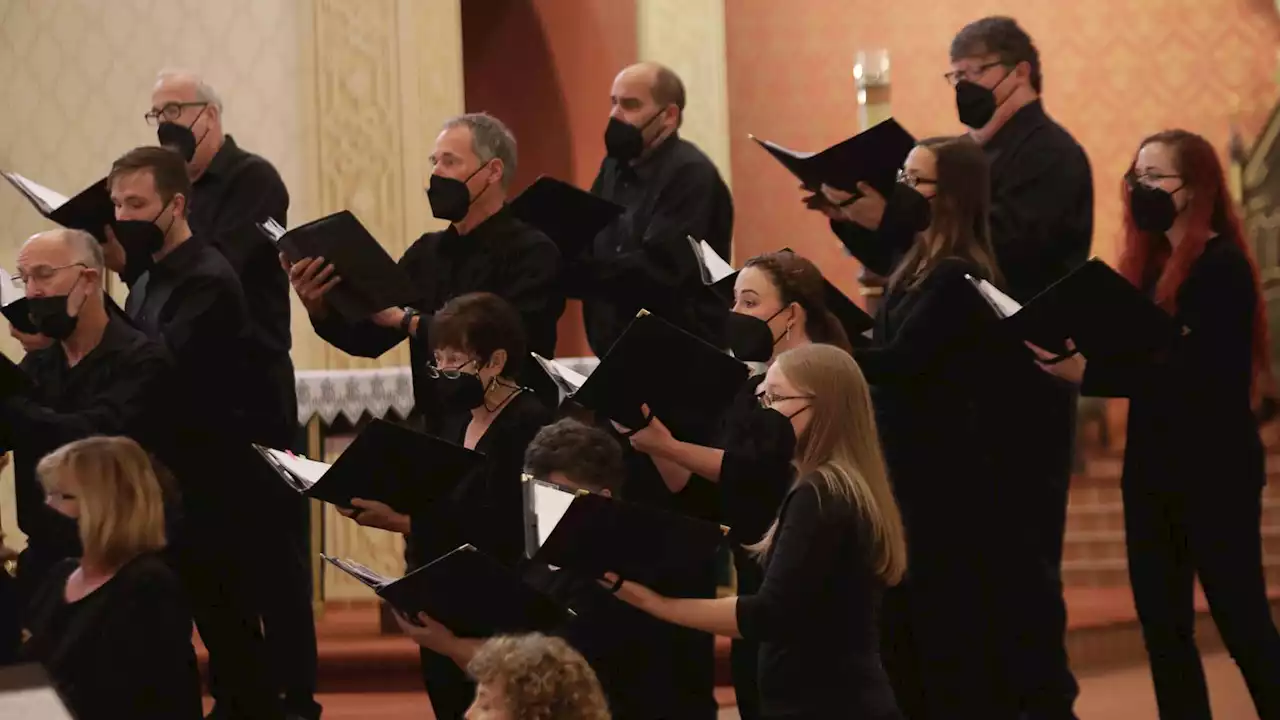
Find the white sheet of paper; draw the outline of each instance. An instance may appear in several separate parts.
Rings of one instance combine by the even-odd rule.
[[[972,283],[1002,319],[1009,317],[1021,310],[1022,306],[1016,301],[984,279],[975,278],[969,274],[965,277]]]
[[[530,353],[533,357],[561,388],[562,392],[566,392],[569,394],[576,393],[586,381],[586,377],[565,365],[552,359],[544,358],[536,353]]]
[[[373,587],[380,587],[390,583],[394,579],[386,577],[362,564],[353,560],[330,558],[326,557],[336,566],[365,583]]]
[[[286,229],[273,218],[268,218],[265,222],[257,224],[263,230],[272,238],[273,242],[278,244],[282,236],[286,233]]]
[[[312,460],[302,457],[291,455],[287,452],[274,449],[267,449],[273,460],[293,474],[309,488],[317,482],[331,466],[330,464]]]
[[[72,716],[56,692],[52,687],[35,687],[17,690],[0,694],[0,720],[74,720]]]
[[[4,268],[0,268],[0,306],[6,306],[25,296],[25,293],[23,289],[14,284],[13,276],[8,273]]]
[[[69,198],[53,190],[31,180],[17,173],[8,172],[4,174],[21,185],[44,206],[41,212],[48,213],[66,203]]]
[[[533,485],[533,509],[536,517],[539,548],[543,545],[572,503],[577,494],[536,481]]]
[[[699,241],[702,252],[702,258],[711,280],[711,285],[736,272],[729,263],[722,258],[705,240]]]

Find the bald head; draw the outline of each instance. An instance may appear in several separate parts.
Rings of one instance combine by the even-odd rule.
[[[667,66],[654,62],[642,62],[630,66],[622,70],[615,80],[615,86],[620,82],[637,89],[644,88],[648,93],[650,99],[657,107],[674,106],[679,112],[679,120],[682,122],[686,99],[685,87],[679,76]]]
[[[30,237],[25,243],[19,254],[19,267],[23,265],[22,259],[33,257],[44,258],[53,267],[79,264],[102,273],[104,269],[104,258],[101,244],[92,235],[85,231],[70,229],[57,229],[36,234]]]
[[[203,80],[200,76],[192,72],[181,70],[166,70],[158,74],[156,84],[153,90],[153,101],[157,93],[163,93],[166,98],[171,98],[179,102],[207,103],[221,112],[223,108],[221,99],[214,88]]]

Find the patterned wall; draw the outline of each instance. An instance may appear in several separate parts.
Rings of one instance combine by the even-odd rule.
[[[853,291],[856,268],[817,216],[802,209],[793,178],[745,137],[749,132],[798,149],[819,150],[857,131],[857,111],[851,71],[855,51],[885,47],[891,51],[894,113],[916,136],[959,132],[952,93],[940,76],[947,70],[949,43],[954,33],[968,21],[990,14],[1012,14],[1032,34],[1042,54],[1046,109],[1075,135],[1091,157],[1097,184],[1095,252],[1111,259],[1118,226],[1118,183],[1137,142],[1147,133],[1178,125],[1204,134],[1225,150],[1233,106],[1238,103],[1243,130],[1252,138],[1277,98],[1277,53],[1280,49],[1280,20],[1272,0],[1076,0],[973,0],[966,2],[903,0],[887,3],[864,0],[812,0],[802,3],[780,3],[769,0],[726,0],[730,117],[739,252],[772,250],[789,243],[813,255],[846,290]]]

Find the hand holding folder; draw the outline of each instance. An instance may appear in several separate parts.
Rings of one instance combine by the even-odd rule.
[[[1,175],[22,194],[41,215],[65,228],[82,230],[91,233],[101,244],[106,242],[105,228],[115,220],[115,210],[105,178],[93,184],[73,197],[69,198],[17,173],[0,171]]]
[[[650,585],[697,570],[716,554],[729,528],[705,521],[585,491],[574,491],[524,475],[526,555],[532,560],[572,571],[585,577],[598,578],[606,572],[614,572],[626,579]]]
[[[337,559],[324,555],[324,559],[363,583],[402,614],[411,619],[423,612],[459,637],[487,637],[498,634],[553,630],[568,620],[573,613],[526,583],[516,572],[467,543],[398,579],[387,578],[354,561]]]
[[[287,231],[271,218],[258,227],[275,243],[290,263],[295,264],[305,259],[322,257],[333,266],[335,275],[342,280],[325,295],[326,301],[345,319],[352,322],[364,320],[387,308],[407,305],[421,299],[412,281],[378,242],[351,212],[344,210]]]
[[[295,456],[286,451],[253,445],[264,460],[288,485],[301,494],[344,508],[352,508],[352,499],[357,497],[381,502],[402,513],[411,513],[431,505],[449,493],[457,482],[475,469],[484,460],[484,455],[441,439],[411,430],[380,419],[374,419],[356,438],[332,465]]]

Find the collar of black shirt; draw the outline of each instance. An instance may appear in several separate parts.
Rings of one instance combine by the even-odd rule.
[[[477,251],[487,248],[491,242],[504,234],[516,221],[506,204],[499,210],[476,226],[465,236],[459,234],[455,226],[451,225],[441,233],[440,248],[448,252],[457,252],[464,249],[471,251]]]
[[[987,151],[992,152],[1014,147],[1020,144],[1025,137],[1047,120],[1041,101],[1037,99],[1017,111],[995,134],[984,146]]]
[[[156,263],[152,268],[151,272],[153,277],[164,276],[178,276],[197,263],[204,242],[200,236],[194,235],[175,248],[167,255]]]
[[[665,139],[662,143],[655,147],[649,155],[633,165],[629,163],[619,163],[618,168],[620,173],[644,182],[652,179],[658,175],[666,165],[667,160],[675,154],[677,149],[682,142],[677,130]]]
[[[228,173],[244,153],[238,146],[232,135],[227,134],[221,147],[215,155],[204,172],[196,182],[198,183],[210,177],[219,177]]]
[[[82,358],[74,368],[70,367],[62,342],[52,344],[47,350],[56,360],[57,365],[63,372],[74,371],[82,371],[95,365],[98,359],[110,356],[116,352],[129,347],[136,341],[139,331],[130,323],[119,315],[108,309],[108,320],[99,343]],[[106,301],[111,302],[109,295]]]

